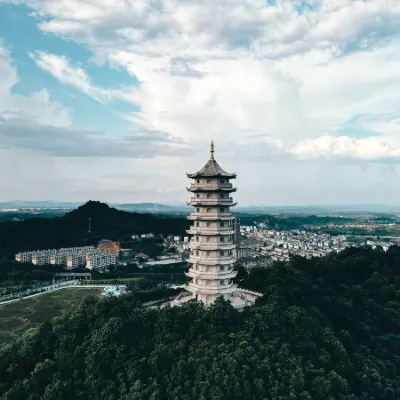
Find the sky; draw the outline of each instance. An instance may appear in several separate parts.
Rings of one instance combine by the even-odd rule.
[[[25,200],[85,201],[182,203],[189,198],[187,173],[198,171],[208,160],[210,140],[215,142],[215,158],[226,171],[238,173],[235,197],[241,205],[400,204],[400,0],[312,0],[308,1],[246,0],[0,0],[0,201]]]

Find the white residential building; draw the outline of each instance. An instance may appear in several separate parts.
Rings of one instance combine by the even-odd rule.
[[[56,254],[56,250],[42,250],[44,251],[39,251],[34,253],[32,256],[32,263],[35,265],[45,265],[50,264],[50,257],[51,257]]]
[[[15,260],[19,262],[32,262],[32,256],[36,253],[32,251],[28,251],[30,252],[22,252],[15,255]]]
[[[48,264],[59,265],[67,265],[67,257],[72,257],[79,254],[84,255],[88,252],[96,250],[94,246],[85,246],[83,247],[63,248],[56,250],[57,249],[45,250],[40,250],[25,252],[21,252],[15,255],[15,260],[21,262],[31,262],[36,265],[44,265]]]
[[[111,265],[115,265],[117,261],[116,259],[116,255],[112,253],[106,253],[94,252],[86,255],[86,268],[91,269],[102,269],[106,267]]]
[[[76,253],[66,257],[66,264],[68,269],[76,268],[80,266],[84,266],[86,262],[86,254],[80,253],[76,254]]]

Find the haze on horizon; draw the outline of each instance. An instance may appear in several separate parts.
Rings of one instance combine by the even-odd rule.
[[[225,170],[238,173],[236,198],[241,205],[399,204],[400,118],[400,3],[383,0],[351,1],[292,1],[224,0],[217,4],[211,1],[189,2],[182,0],[139,1],[125,0],[0,0],[0,188],[0,201],[49,199],[84,202],[90,199],[122,203],[156,202],[161,204],[182,203],[188,199],[186,173],[200,169],[209,158],[209,142],[214,139],[217,160]]]

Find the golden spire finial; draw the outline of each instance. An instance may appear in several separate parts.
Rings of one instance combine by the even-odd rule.
[[[210,152],[210,160],[214,160],[214,145],[213,141],[211,141]]]

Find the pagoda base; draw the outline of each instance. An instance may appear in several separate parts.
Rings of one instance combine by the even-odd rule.
[[[246,306],[250,306],[254,304],[256,299],[263,295],[260,293],[238,288],[237,290],[227,295],[222,296],[231,303],[234,308],[240,310],[244,309]],[[207,307],[211,306],[214,301],[221,295],[212,295],[213,298],[211,299],[210,295],[202,295],[198,293],[193,293],[187,292],[183,292],[175,299],[164,304],[165,305],[169,304],[171,307],[176,306],[180,306],[190,301],[200,301]],[[198,297],[205,296],[205,301]]]

